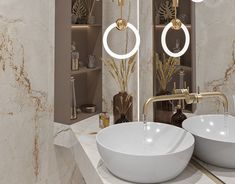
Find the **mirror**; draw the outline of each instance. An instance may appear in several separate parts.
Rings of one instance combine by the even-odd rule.
[[[105,0],[95,1],[93,13],[83,11],[79,13],[77,9],[84,10],[76,5],[75,1],[69,1],[57,0],[56,5],[56,37],[55,110],[55,121],[67,124],[72,124],[92,116],[97,115],[101,112],[107,112],[113,114],[115,122],[142,120],[143,105],[148,98],[157,95],[165,95],[172,94],[175,89],[188,88],[190,92],[219,91],[225,93],[229,100],[229,113],[234,115],[233,99],[235,88],[234,76],[235,72],[235,25],[234,0],[206,0],[200,3],[195,3],[188,0],[181,0],[177,12],[177,16],[186,26],[190,34],[190,45],[187,51],[183,56],[176,58],[171,58],[164,53],[161,42],[161,37],[164,27],[173,18],[175,13],[170,0],[150,0],[146,1],[126,0],[122,12],[122,17],[135,26],[139,31],[141,41],[139,52],[133,57],[123,60],[114,59],[102,48],[102,36],[107,27],[116,21],[121,15],[116,1]],[[175,107],[180,104],[185,113],[206,114],[223,112],[222,104],[216,100],[204,100],[196,105],[187,105],[183,101],[158,103],[153,104],[148,113],[148,120],[170,123]],[[108,46],[116,53],[122,54],[130,52],[135,45],[135,36],[131,30],[127,29],[122,31],[113,28],[107,39]],[[185,40],[182,30],[170,30],[166,37],[166,44],[172,52],[179,52],[183,47]]]

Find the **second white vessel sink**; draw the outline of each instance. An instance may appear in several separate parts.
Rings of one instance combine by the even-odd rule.
[[[170,125],[155,123],[148,123],[145,125],[142,123],[132,122],[134,123],[127,123],[111,126],[102,130],[98,133],[96,138],[98,150],[105,165],[111,173],[118,177],[128,181],[140,183],[158,183],[172,179],[180,174],[186,167],[192,155],[194,147],[194,138],[191,134],[184,130]]]
[[[183,128],[192,133],[195,137],[196,142],[195,143],[195,149],[194,154],[201,160],[206,162],[220,167],[231,168],[235,168],[235,118],[231,116],[217,115],[204,115],[202,116],[196,116],[186,119],[183,123]]]

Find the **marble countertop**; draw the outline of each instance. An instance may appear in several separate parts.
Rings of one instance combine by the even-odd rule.
[[[55,130],[54,134],[55,142],[54,140],[55,145],[66,147],[72,149],[74,153],[75,159],[87,184],[131,184],[130,182],[124,181],[112,175],[107,169],[104,165],[98,152],[96,145],[96,133],[100,130],[99,125],[98,115],[97,115],[90,118],[77,123],[70,126],[61,124],[55,123]],[[193,165],[190,162],[187,167],[178,177],[171,181],[165,182],[167,184],[212,184],[214,183],[209,177],[199,170]]]
[[[235,169],[231,169],[221,168],[211,165],[208,164],[197,159],[197,163],[198,162],[205,168],[212,173],[221,180],[225,183],[228,184],[235,184]]]

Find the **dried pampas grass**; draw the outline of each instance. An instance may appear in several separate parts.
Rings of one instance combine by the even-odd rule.
[[[159,54],[157,52],[155,55],[155,62],[156,76],[159,82],[161,89],[162,90],[166,90],[167,88],[168,83],[172,80],[172,76],[177,72],[176,65],[179,61],[179,58],[176,58],[170,57],[167,59],[164,53],[163,56],[163,60],[162,62],[159,58]]]
[[[113,58],[107,59],[102,59],[102,60],[107,68],[109,72],[119,86],[121,92],[124,92],[128,90],[128,83],[132,73],[135,71],[136,59],[135,61],[136,55],[136,54],[127,60],[121,60],[119,65],[116,64],[114,59]]]

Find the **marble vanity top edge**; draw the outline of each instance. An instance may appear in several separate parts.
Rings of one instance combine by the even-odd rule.
[[[123,181],[113,176],[105,167],[100,158],[96,145],[95,138],[96,134],[100,129],[98,125],[98,115],[97,115],[72,125],[64,125],[57,123],[54,124],[55,128],[54,129],[54,145],[70,148],[74,147],[76,160],[77,163],[82,163],[83,166],[85,165],[85,167],[80,167],[80,169],[85,179],[89,181],[87,184],[93,184],[94,182],[100,184],[130,184],[130,182]],[[208,184],[213,183],[208,177],[199,171],[194,168],[190,163],[187,168],[181,175],[174,180],[165,183],[178,184],[186,184],[190,181],[191,182],[197,178],[196,181],[197,184],[203,184],[207,183]]]

